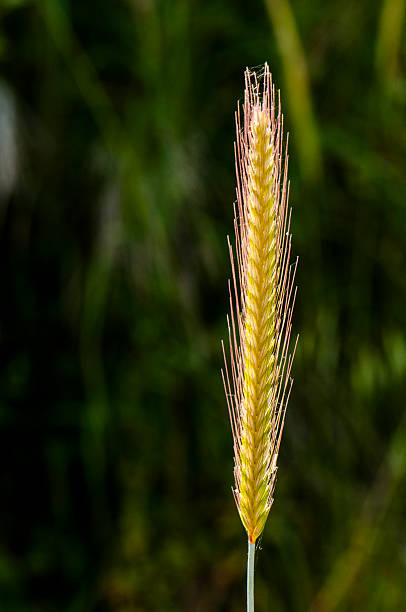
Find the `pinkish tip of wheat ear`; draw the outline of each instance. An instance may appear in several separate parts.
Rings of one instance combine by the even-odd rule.
[[[290,211],[288,207],[289,187],[287,176],[288,163],[287,144],[283,145],[283,121],[279,95],[275,102],[275,91],[268,65],[266,63],[261,76],[247,69],[245,73],[245,92],[242,121],[239,106],[236,115],[236,132],[235,157],[237,181],[237,201],[234,209],[235,251],[228,240],[233,280],[229,282],[230,302],[229,335],[229,358],[223,345],[225,364],[223,378],[233,436],[235,460],[235,482],[234,497],[243,524],[252,544],[262,534],[273,500],[279,449],[292,382],[290,375],[295,349],[289,355],[289,345],[292,326],[292,313],[296,294],[294,283],[297,262],[291,266]]]

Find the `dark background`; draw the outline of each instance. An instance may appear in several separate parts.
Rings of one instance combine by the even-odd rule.
[[[243,68],[268,61],[283,98],[286,126],[289,131],[293,250],[300,258],[294,334],[300,333],[292,394],[280,457],[276,497],[257,557],[256,599],[258,612],[403,611],[406,599],[406,421],[405,414],[406,66],[403,0],[55,0],[0,0],[0,231],[1,235],[0,414],[0,610],[5,612],[170,611],[244,611],[246,538],[232,499],[232,443],[220,374],[220,341],[226,334],[228,260],[225,235],[232,232],[232,205],[235,195],[233,151],[235,107],[243,95]]]

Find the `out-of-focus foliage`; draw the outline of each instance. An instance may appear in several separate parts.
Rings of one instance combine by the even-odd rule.
[[[243,611],[246,543],[231,494],[232,448],[220,375],[220,340],[226,333],[228,263],[225,236],[232,232],[234,108],[243,91],[243,68],[268,61],[283,95],[286,128],[290,131],[290,169],[295,253],[300,256],[295,326],[301,337],[294,370],[295,382],[282,446],[276,498],[257,559],[257,612],[399,611],[404,608],[406,557],[406,418],[404,412],[406,361],[406,280],[405,271],[406,199],[406,67],[403,0],[343,2],[315,0],[237,2],[186,0],[2,0],[0,4],[0,229],[1,233],[0,418],[2,490],[0,512],[0,607],[3,612],[173,611]]]

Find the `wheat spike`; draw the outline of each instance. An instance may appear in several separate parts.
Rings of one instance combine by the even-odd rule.
[[[233,279],[230,283],[229,352],[223,347],[225,366],[223,377],[233,436],[235,460],[235,483],[234,496],[239,513],[251,544],[261,535],[273,501],[278,456],[287,405],[292,385],[290,374],[295,350],[289,355],[289,344],[292,326],[292,314],[296,293],[294,283],[297,261],[291,266],[290,212],[288,208],[289,186],[287,180],[287,141],[283,152],[283,121],[279,96],[276,105],[274,84],[266,63],[261,75],[247,69],[245,73],[245,93],[242,124],[239,106],[236,115],[237,138],[235,148],[237,183],[237,201],[234,207],[235,255],[228,239]]]

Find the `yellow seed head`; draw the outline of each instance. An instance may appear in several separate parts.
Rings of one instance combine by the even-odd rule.
[[[282,118],[279,102],[276,115],[275,104],[275,92],[268,66],[265,64],[261,86],[256,73],[246,70],[245,76],[246,88],[243,109],[244,121],[241,127],[239,108],[236,115],[237,139],[235,150],[237,177],[237,206],[235,210],[236,262],[229,242],[233,281],[230,285],[231,317],[229,321],[229,337],[230,359],[225,358],[224,382],[234,440],[235,462],[235,498],[241,519],[250,541],[254,542],[262,533],[273,499],[277,460],[286,409],[292,383],[290,375],[294,352],[288,356],[292,313],[295,296],[293,289],[296,264],[290,266],[291,237],[289,233],[290,217],[288,213],[287,149],[282,173]]]

